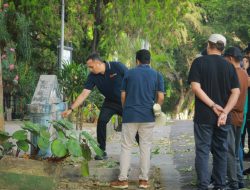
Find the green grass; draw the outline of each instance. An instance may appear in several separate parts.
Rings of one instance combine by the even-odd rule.
[[[55,189],[55,183],[52,178],[41,176],[36,176],[24,174],[20,174],[0,172],[0,189],[3,188],[3,189],[20,190],[51,190]]]

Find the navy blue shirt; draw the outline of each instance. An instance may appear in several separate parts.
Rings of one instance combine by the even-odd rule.
[[[85,89],[87,89],[91,90],[96,86],[99,91],[104,95],[107,101],[115,102],[117,103],[121,103],[121,86],[124,75],[127,70],[128,70],[126,66],[119,62],[105,62],[106,69],[104,74],[96,74],[90,73],[88,77],[85,85]]]
[[[154,122],[155,120],[153,112],[153,106],[156,94],[157,91],[164,92],[164,83],[162,75],[157,72],[151,68],[148,64],[141,64],[136,67],[130,70],[125,74],[122,85],[121,89],[126,92],[126,98],[125,103],[123,109],[123,123],[135,123],[150,122]]]

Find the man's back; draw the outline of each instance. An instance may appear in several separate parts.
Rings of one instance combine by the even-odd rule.
[[[154,103],[155,98],[157,90],[163,91],[163,80],[162,76],[158,74],[155,70],[151,69],[149,65],[145,64],[140,64],[136,68],[129,70],[126,74],[124,78],[124,89],[126,93],[126,99],[123,112],[124,117],[123,120],[124,123],[141,122],[154,122],[154,117],[152,108]]]
[[[195,59],[190,70],[189,79],[188,78],[189,83],[196,82],[200,83],[202,90],[217,104],[223,107],[225,106],[228,100],[231,93],[232,88],[238,87],[238,79],[234,67],[229,63],[220,55],[209,55],[203,56]],[[194,121],[198,123],[209,124],[216,124],[218,118],[211,108],[204,104],[200,99],[196,97],[195,100],[196,101],[195,108],[195,114]]]
[[[248,76],[246,72],[246,71],[239,67],[236,70],[240,85],[240,95],[236,104],[232,110],[231,112],[232,116],[232,123],[234,126],[238,126],[241,127],[243,122],[243,118],[244,106],[247,94],[248,86]]]

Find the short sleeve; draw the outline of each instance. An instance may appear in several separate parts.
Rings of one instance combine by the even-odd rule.
[[[157,73],[158,83],[158,87],[157,91],[160,92],[161,92],[165,93],[164,82],[163,76],[158,72]]]
[[[127,77],[128,79],[127,73],[126,73],[122,81],[121,90],[122,91],[126,91],[127,87]]]
[[[238,77],[235,69],[233,65],[231,63],[230,66],[230,83],[231,89],[238,88],[240,87]]]
[[[119,62],[115,62],[114,65],[115,67],[122,76],[126,75],[125,74],[128,70],[128,68],[123,64]]]
[[[199,68],[199,62],[198,60],[200,59],[195,59],[192,64],[189,72],[188,79],[188,84],[191,84],[191,82],[196,82],[200,83],[200,74],[201,72]]]
[[[95,86],[94,78],[93,78],[92,74],[89,74],[86,82],[84,88],[90,90],[92,90]]]

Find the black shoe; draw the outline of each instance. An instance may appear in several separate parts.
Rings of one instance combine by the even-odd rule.
[[[243,175],[249,175],[250,173],[250,168],[247,169],[243,171]]]
[[[243,182],[239,182],[238,185],[239,189],[241,189],[245,188],[245,186]]]
[[[244,152],[243,158],[248,160],[250,157],[250,153],[249,152],[245,154]]]
[[[96,160],[104,160],[108,159],[106,151],[105,153],[104,151],[102,156],[97,155],[93,158]]]
[[[227,188],[218,187],[214,187],[213,190],[226,190]]]

